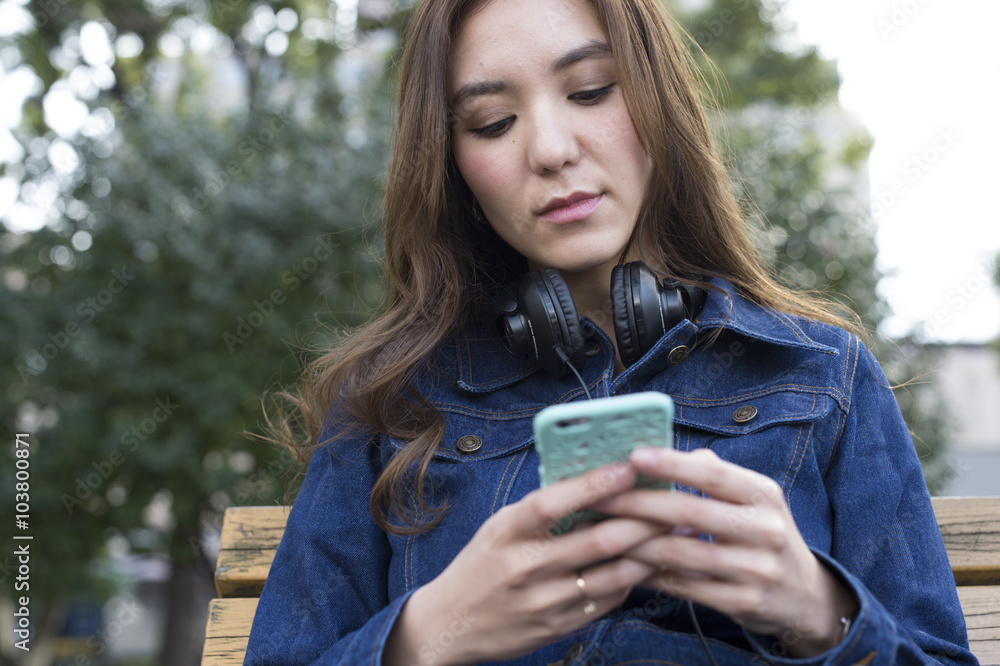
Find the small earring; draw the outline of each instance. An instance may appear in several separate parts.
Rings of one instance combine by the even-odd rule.
[[[480,224],[484,224],[485,222],[484,216],[480,212],[480,207],[477,201],[473,200],[472,208],[473,216],[475,221]]]

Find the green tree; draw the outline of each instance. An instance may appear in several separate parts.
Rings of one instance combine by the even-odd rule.
[[[378,214],[377,188],[385,163],[385,56],[398,16],[361,18],[359,26],[329,18],[327,4],[316,2],[257,4],[228,0],[200,12],[172,3],[95,2],[79,6],[52,0],[27,5],[35,21],[13,38],[19,60],[39,77],[38,93],[27,100],[17,137],[26,154],[20,163],[2,165],[3,176],[17,180],[22,204],[37,208],[48,191],[47,225],[32,233],[0,231],[0,349],[6,350],[0,373],[6,391],[0,414],[6,432],[30,432],[33,626],[43,647],[72,601],[113,593],[117,579],[106,570],[113,551],[159,557],[170,563],[169,607],[160,664],[186,664],[198,659],[212,564],[204,554],[225,506],[274,502],[283,495],[289,458],[243,435],[261,420],[261,392],[298,375],[302,348],[322,345],[364,319],[379,298],[375,261],[366,251],[365,222]],[[48,126],[44,95],[82,77],[109,84],[86,100],[91,121],[81,131],[63,136]],[[100,29],[123,55],[104,61],[81,47],[81,33]],[[1,492],[13,497],[14,458],[6,454],[2,464]],[[226,66],[237,73],[228,98],[215,95]],[[339,55],[356,37],[371,43],[344,58]],[[182,46],[180,59],[157,56],[157,44],[163,51]],[[4,525],[13,525],[13,506],[5,504]]]

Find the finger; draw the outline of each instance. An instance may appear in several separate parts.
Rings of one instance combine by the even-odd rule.
[[[665,535],[645,541],[628,552],[624,559],[634,559],[658,571],[666,570],[683,572],[687,576],[698,578],[708,578],[735,583],[765,582],[780,578],[783,574],[778,568],[778,559],[759,549],[708,542],[690,538]]]
[[[524,499],[511,506],[515,508],[521,527],[531,535],[540,530],[546,531],[561,519],[570,514],[577,512],[599,500],[615,495],[633,486],[636,478],[634,470],[628,465],[621,463],[616,463],[589,471],[584,474],[529,493]]]
[[[676,534],[685,535],[702,533],[714,535],[718,542],[736,543],[772,544],[787,522],[783,511],[777,511],[761,497],[753,498],[754,504],[735,504],[681,492],[652,489],[634,489],[603,500],[592,508],[604,513],[654,522],[673,528]]]
[[[713,609],[728,616],[736,623],[757,632],[770,633],[770,629],[760,616],[762,610],[766,605],[760,590],[747,586],[714,579],[686,575],[682,572],[668,570],[656,574],[645,581],[642,585],[680,598],[689,599],[696,603]]]
[[[595,619],[622,604],[636,585],[655,573],[647,566],[633,560],[621,560],[601,565],[579,572],[574,572],[570,577],[555,581],[564,592],[568,594],[562,610],[572,618],[581,611]]]
[[[707,449],[701,449],[691,452],[682,452],[667,448],[653,447],[640,447],[632,451],[630,461],[639,474],[677,482],[700,490],[711,497],[737,504],[750,505],[766,502],[784,504],[781,488],[773,479],[759,473],[720,459],[715,453]]]
[[[657,569],[637,559],[624,557],[579,571],[579,575],[585,579],[588,594],[595,598],[612,597],[624,598],[632,588],[658,573]]]
[[[547,535],[544,540],[535,540],[533,547],[540,550],[536,571],[540,574],[557,576],[591,566],[597,563],[617,558],[633,549],[645,541],[662,533],[666,528],[656,523],[628,518],[612,518],[560,536]]]

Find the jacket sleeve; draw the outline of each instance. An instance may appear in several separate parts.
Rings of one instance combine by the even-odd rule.
[[[851,347],[849,408],[842,416],[842,430],[829,457],[826,487],[833,513],[833,531],[830,555],[816,552],[818,558],[853,591],[861,607],[841,644],[814,659],[788,659],[780,641],[747,635],[760,655],[774,663],[831,665],[836,664],[978,664],[968,649],[967,630],[953,577],[916,452],[888,382],[873,356],[854,338]]]
[[[380,469],[378,448],[369,438],[344,436],[314,451],[302,487],[294,503],[257,607],[245,660],[245,666],[268,666],[318,664],[380,664],[384,645],[395,620],[409,595],[403,595],[390,603],[387,580],[391,551],[386,534],[376,525],[369,511],[370,490]]]

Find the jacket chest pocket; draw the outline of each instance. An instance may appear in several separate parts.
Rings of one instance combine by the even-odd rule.
[[[804,391],[779,390],[766,393],[756,392],[721,400],[709,401],[675,397],[675,447],[685,452],[707,447],[725,460],[769,476],[782,486],[786,499],[790,501],[791,490],[804,464],[817,467],[815,440],[817,436],[817,425],[833,409],[834,401],[829,395]]]
[[[440,521],[431,531],[413,535],[390,535],[389,539],[395,552],[390,567],[390,577],[399,593],[431,581],[458,553],[487,519],[506,505],[515,502],[538,486],[538,459],[534,448],[530,414],[522,418],[495,418],[444,413],[446,421],[445,434],[428,468],[423,496],[430,506],[445,507]],[[406,442],[382,436],[383,456],[397,455],[406,446]],[[408,501],[411,507],[416,504],[415,495],[410,491]]]
[[[533,445],[532,420],[533,413],[508,417],[504,415],[482,415],[445,412],[445,433],[428,469],[428,490],[435,500],[443,501],[460,511],[479,516],[484,519],[509,502],[515,501],[538,485],[537,458]],[[392,453],[397,454],[407,443],[394,439],[383,439],[383,446],[388,444]]]

